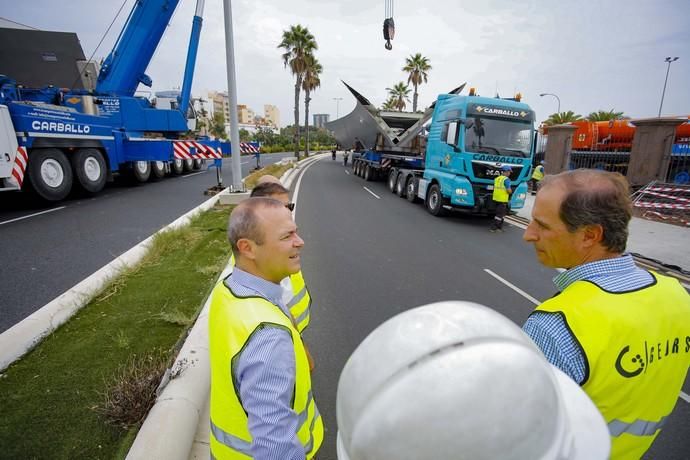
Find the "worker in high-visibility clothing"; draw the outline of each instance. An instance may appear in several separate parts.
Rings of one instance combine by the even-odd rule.
[[[530,180],[531,188],[531,194],[536,195],[537,190],[539,182],[543,179],[544,175],[544,161],[540,161],[538,165],[535,167]]]
[[[300,255],[304,242],[299,236],[291,214],[281,201],[259,197],[246,199],[232,211],[228,227],[228,236],[235,259],[234,271],[214,288],[209,311],[210,363],[211,369],[210,422],[210,457],[218,459],[312,459],[323,441],[323,424],[312,393],[309,361],[293,317],[282,299],[281,279],[300,271]]]
[[[690,366],[690,296],[677,280],[637,267],[631,255],[625,253],[629,223],[632,213],[629,185],[622,175],[599,170],[581,169],[545,177],[536,196],[531,221],[524,234],[524,240],[534,245],[538,260],[547,267],[567,269],[554,278],[559,293],[544,302],[530,315],[523,328],[541,349],[549,361],[568,375],[587,392],[604,416],[612,439],[612,459],[640,459],[649,448],[674,409]]]
[[[493,232],[503,232],[503,228],[504,218],[507,213],[510,196],[512,193],[511,183],[509,177],[511,173],[512,169],[509,165],[503,165],[500,169],[500,175],[496,177],[494,181],[492,198],[495,204],[495,214],[490,231]]]
[[[290,310],[294,318],[300,333],[304,331],[310,322],[310,316],[312,300],[301,270],[281,281],[283,289],[283,299]],[[257,180],[257,184],[252,190],[250,197],[267,197],[275,199],[282,202],[291,212],[294,211],[295,204],[290,201],[289,192],[274,175],[264,175]]]

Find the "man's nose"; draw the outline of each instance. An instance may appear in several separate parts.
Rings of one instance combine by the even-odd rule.
[[[300,247],[300,248],[304,246],[304,241],[296,232],[295,237],[293,244],[294,247]]]
[[[534,229],[534,221],[533,221],[528,224],[528,225],[523,234],[523,240],[526,242],[533,242],[537,239],[535,230]]]

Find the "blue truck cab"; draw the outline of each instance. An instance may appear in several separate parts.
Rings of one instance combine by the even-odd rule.
[[[418,183],[417,196],[425,201],[428,211],[437,216],[449,207],[465,209],[479,213],[492,212],[495,206],[492,200],[494,178],[500,175],[501,166],[507,164],[513,169],[510,175],[513,192],[510,203],[511,209],[523,208],[527,192],[527,183],[532,162],[535,114],[527,104],[519,102],[519,98],[505,99],[443,94],[438,97],[430,125],[426,148],[423,174]]]

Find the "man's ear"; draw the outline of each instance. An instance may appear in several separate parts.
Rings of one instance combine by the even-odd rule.
[[[585,247],[589,248],[601,244],[603,240],[604,234],[603,226],[599,224],[586,225],[582,230],[582,242]]]
[[[252,240],[245,238],[240,238],[236,243],[239,250],[241,256],[251,260],[255,259],[255,244]]]

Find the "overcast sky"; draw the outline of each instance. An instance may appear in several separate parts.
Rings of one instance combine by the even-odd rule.
[[[396,32],[392,52],[383,48],[384,0],[317,1],[313,0],[236,0],[232,2],[234,28],[238,100],[262,115],[264,103],[278,105],[282,126],[293,123],[294,78],[283,66],[278,45],[284,30],[297,23],[309,28],[319,44],[316,55],[324,67],[320,88],[313,94],[310,112],[336,114],[338,96],[341,117],[353,109],[354,99],[339,81],[344,80],[379,106],[386,98],[385,88],[408,78],[402,70],[406,57],[418,52],[430,59],[429,83],[420,86],[420,105],[427,106],[439,95],[466,81],[483,96],[510,96],[517,90],[523,94],[523,101],[531,105],[540,121],[557,110],[556,98],[539,96],[540,92],[559,95],[562,111],[571,110],[584,116],[593,111],[614,109],[634,118],[657,116],[667,68],[665,56],[681,57],[672,64],[662,114],[690,116],[690,3],[686,0],[573,1],[458,0],[430,1],[394,0]],[[40,29],[77,32],[87,57],[91,55],[124,0],[0,0],[0,16]],[[207,0],[193,90],[194,96],[227,89],[222,0]],[[153,91],[180,87],[195,0],[181,0],[147,72],[154,82]],[[135,0],[126,0],[126,6],[94,56],[107,56]],[[303,105],[299,114],[303,124]]]

